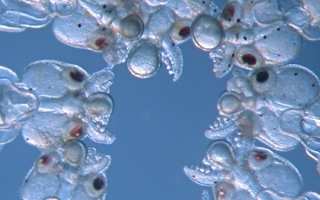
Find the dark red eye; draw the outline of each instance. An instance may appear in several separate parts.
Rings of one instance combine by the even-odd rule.
[[[244,54],[242,57],[242,61],[245,63],[249,65],[253,65],[256,64],[256,60],[257,61],[255,57],[256,56],[254,56],[251,54]]]
[[[47,155],[44,155],[42,156],[37,160],[43,165],[48,165],[51,161],[51,157]]]
[[[70,136],[76,138],[81,137],[83,134],[83,130],[82,126],[75,126],[69,133]]]
[[[99,190],[103,189],[104,185],[104,179],[103,179],[99,177],[98,177],[94,179],[93,183],[93,187],[94,189],[99,191]]]
[[[82,82],[85,78],[84,74],[83,74],[77,70],[71,70],[69,74],[72,79],[77,82]]]
[[[231,21],[233,17],[235,12],[235,7],[234,9],[233,5],[227,5],[224,9],[222,13],[222,17],[227,20],[230,21]]]
[[[266,152],[258,151],[256,153],[255,151],[254,157],[255,159],[261,161],[266,160],[268,156]]]
[[[186,37],[190,35],[190,32],[191,30],[189,26],[187,26],[183,27],[179,32],[179,35],[182,37]]]
[[[95,45],[100,49],[101,49],[108,45],[107,40],[106,42],[105,38],[99,38],[95,41]]]
[[[268,71],[261,71],[257,73],[256,76],[256,81],[260,83],[266,82],[269,78],[269,75]]]

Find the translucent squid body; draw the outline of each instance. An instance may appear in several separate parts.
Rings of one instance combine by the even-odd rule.
[[[265,148],[258,147],[254,147],[250,141],[251,137],[242,136],[242,145],[234,148],[228,142],[222,141],[215,141],[209,145],[206,156],[203,160],[201,165],[189,167],[184,167],[184,171],[191,180],[200,185],[208,187],[212,187],[215,199],[220,200],[234,199],[235,200],[245,199],[266,200],[279,200],[285,198],[289,200],[309,198],[317,200],[320,196],[312,192],[307,192],[299,196],[303,183],[300,174],[292,163],[269,150]],[[208,200],[211,198],[206,190],[201,199]]]
[[[33,0],[0,0],[0,31],[19,32],[23,31],[27,28],[40,28],[45,26],[51,22],[54,17],[63,17],[67,16],[71,14],[76,10],[78,5],[76,0],[39,0],[41,1]]]
[[[231,0],[226,3],[222,11],[210,1],[186,0],[147,0],[143,1],[137,0],[114,0],[110,1],[78,0],[9,1],[4,0],[0,2],[0,30],[9,31],[23,31],[26,27],[36,28],[43,27],[53,20],[53,32],[60,41],[73,47],[89,49],[93,51],[102,52],[105,60],[111,65],[127,62],[128,69],[135,77],[146,78],[153,76],[159,70],[161,63],[165,64],[169,74],[173,74],[173,81],[178,80],[183,70],[183,63],[181,51],[178,45],[192,37],[194,44],[201,49],[210,52],[210,57],[213,61],[213,70],[217,77],[221,77],[231,70],[234,64],[243,68],[250,69],[262,66],[284,64],[297,56],[303,46],[303,38],[310,40],[320,40],[320,8],[316,0],[298,0],[294,1],[278,0],[271,1],[265,0],[252,1],[248,0]]]
[[[38,112],[32,116],[23,126],[22,131],[23,136],[26,142],[37,147],[42,150],[55,149],[63,144],[70,139],[79,139],[87,136],[92,140],[99,143],[110,144],[116,139],[106,128],[114,105],[112,97],[108,94],[109,88],[113,79],[113,73],[108,70],[102,70],[90,76],[80,67],[66,63],[55,61],[45,60],[35,62],[26,67],[22,79],[29,89],[35,93],[39,100]]]
[[[320,7],[317,0],[296,0],[292,1],[284,0],[269,1],[265,0],[259,0],[254,3],[253,13],[255,21],[261,25],[270,24],[280,20],[284,21],[287,25],[291,27],[297,31],[306,39],[310,40],[315,41],[320,39],[320,28],[319,24],[320,16]]]
[[[301,50],[303,45],[303,38],[300,32],[288,24],[284,17],[285,11],[279,6],[274,10],[270,11],[270,7],[274,8],[279,1],[272,1],[262,0],[256,1],[246,0],[242,1],[238,0],[230,0],[225,5],[221,13],[217,19],[212,16],[199,17],[192,23],[192,34],[194,43],[203,50],[210,51],[210,57],[213,61],[213,71],[217,77],[223,77],[231,70],[234,65],[250,70],[254,68],[269,65],[277,65],[286,63],[295,58]],[[293,17],[297,17],[298,13],[292,13]]]
[[[227,83],[227,90],[220,97],[218,103],[218,109],[221,116],[218,122],[213,123],[205,134],[209,139],[228,138],[236,131],[251,136],[259,140],[275,150],[286,151],[293,149],[300,143],[304,145],[308,154],[316,160],[318,160],[319,150],[319,129],[318,120],[320,119],[319,106],[319,79],[315,74],[306,68],[299,65],[289,64],[289,65],[274,67],[263,67],[255,69],[247,75],[240,71],[234,71],[233,76]]]
[[[0,66],[0,150],[3,145],[12,141],[20,132],[23,125],[36,111],[38,107],[38,100],[36,96],[22,83],[20,81],[15,73],[9,69]]]
[[[273,199],[280,199],[284,197],[288,197],[288,199],[300,199],[307,196],[320,198],[317,194],[312,192],[308,192],[299,197],[303,182],[297,169],[287,160],[267,149],[246,144],[240,148],[233,148],[228,142],[222,141],[215,141],[209,145],[206,156],[202,162],[203,164],[191,167],[184,167],[184,171],[191,180],[200,185],[208,187],[212,187],[215,199],[219,200],[230,199],[234,200],[247,199],[258,199],[262,200]],[[209,194],[203,194],[203,199],[209,199]]]
[[[81,199],[88,200],[100,200],[105,199],[107,188],[107,180],[104,173],[109,167],[111,160],[110,156],[97,153],[94,148],[87,149],[86,145],[77,139],[70,139],[57,151],[49,151],[42,154],[37,160],[25,179],[21,189],[21,193],[22,199],[27,200],[31,199],[36,200],[50,199],[61,200]]]
[[[127,65],[130,72],[135,76],[141,78],[147,78],[152,76],[159,70],[161,63],[165,64],[169,73],[174,75],[173,81],[178,80],[181,75],[183,65],[182,54],[178,45],[190,38],[190,27],[193,20],[199,15],[204,13],[212,15],[218,13],[218,8],[209,1],[204,3],[197,1],[171,1],[166,4],[161,1],[124,1],[98,2],[86,0],[80,0],[78,10],[72,15],[66,18],[58,18],[54,21],[53,30],[57,38],[64,43],[73,46],[102,52],[105,59],[109,64],[114,65],[127,61]]]
[[[6,31],[23,31],[26,27],[37,28],[47,25],[53,18],[53,32],[60,41],[68,45],[75,47],[88,49],[95,51],[102,52],[105,60],[111,65],[127,62],[129,71],[135,76],[141,78],[151,77],[159,70],[161,63],[165,64],[169,74],[173,74],[173,81],[178,80],[182,73],[183,69],[182,53],[178,45],[190,38],[191,25],[197,16],[205,14],[216,17],[220,10],[210,1],[199,1],[195,0],[181,1],[152,1],[148,0],[144,1],[132,0],[128,1],[120,0],[111,1],[75,0],[66,0],[62,1],[48,0],[46,1],[4,1],[0,2],[0,29]]]

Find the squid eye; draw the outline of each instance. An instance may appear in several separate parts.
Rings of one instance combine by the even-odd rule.
[[[241,4],[233,0],[233,2],[228,2],[223,9],[221,15],[221,21],[224,27],[229,28],[236,24],[241,22],[241,16],[243,8],[243,5],[239,5]]]
[[[77,82],[81,82],[83,81],[85,77],[84,74],[83,74],[80,72],[76,70],[73,70],[72,72],[71,70],[69,74],[71,79]]]
[[[275,73],[273,69],[270,67],[262,67],[253,72],[251,78],[251,82],[255,91],[259,93],[265,93],[271,90],[276,83],[277,78]]]
[[[41,155],[38,159],[36,163],[36,170],[40,173],[52,173],[57,172],[59,169],[62,170],[58,167],[59,159],[60,161],[59,156],[53,153],[48,153]]]
[[[89,174],[86,180],[85,181],[84,185],[87,195],[94,198],[99,198],[103,196],[106,192],[107,185],[107,181],[105,175],[103,174]]]
[[[255,170],[260,170],[265,168],[272,164],[274,160],[272,154],[271,156],[270,152],[265,149],[261,148],[257,148],[259,149],[255,149],[249,153],[248,158],[248,163],[249,167]]]
[[[262,65],[263,64],[263,60],[261,57],[261,56],[254,46],[250,45],[240,46],[239,48],[235,53],[235,60],[237,65],[243,68],[251,70],[251,69],[256,68]]]
[[[229,3],[230,4],[227,4],[224,8],[222,12],[222,18],[228,21],[231,21],[233,18],[235,13],[235,9],[234,5],[233,5]]]
[[[84,70],[77,66],[73,65],[74,66],[68,65],[70,66],[66,65],[66,67],[62,66],[61,78],[65,86],[71,90],[74,91],[81,89],[84,86],[88,76],[86,72]]]
[[[184,26],[186,27],[181,28],[179,32],[179,35],[184,38],[190,35],[190,27],[188,26]]]
[[[76,126],[69,131],[69,136],[73,138],[78,138],[84,135],[83,128],[83,127],[79,125],[77,126]]]
[[[102,190],[104,186],[104,180],[102,178],[98,177],[94,179],[92,184],[94,189],[98,191]]]
[[[228,183],[224,182],[220,182],[214,186],[215,199],[220,200],[224,200],[233,199],[234,196],[236,192],[236,190],[234,186]]]
[[[63,134],[64,141],[66,141],[70,139],[79,139],[85,137],[87,134],[87,127],[85,123],[79,119],[75,118],[71,118],[73,119],[69,120],[62,125],[65,127]]]
[[[263,83],[267,81],[268,81],[269,77],[269,75],[268,71],[261,71],[257,73],[256,76],[256,81],[259,83]]]
[[[52,160],[51,156],[49,155],[42,155],[38,160],[39,165],[46,166],[48,166]]]
[[[173,24],[171,29],[170,32],[171,32],[170,35],[173,41],[177,44],[179,44],[188,39],[191,33],[191,22],[187,20],[183,20],[185,21],[178,21]]]

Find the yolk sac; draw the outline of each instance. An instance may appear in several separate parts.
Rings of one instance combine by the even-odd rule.
[[[79,126],[76,126],[70,130],[69,135],[70,136],[73,138],[78,138],[83,136],[84,135],[83,128],[84,127],[77,125]]]
[[[108,117],[112,114],[114,106],[114,103],[112,98],[110,95],[103,93],[94,93],[88,97],[88,101],[85,103],[84,107],[87,114],[92,118],[96,118],[101,120],[104,117]]]
[[[76,139],[72,139],[65,142],[65,143],[62,147],[63,153],[63,157],[65,161],[71,165],[76,166],[83,164],[87,155],[87,148],[84,143]]]
[[[130,15],[122,20],[120,25],[122,34],[125,37],[129,39],[136,39],[140,37],[142,35],[144,27],[143,21],[136,15]]]
[[[254,56],[250,54],[245,54],[243,55],[242,56],[242,61],[247,64],[250,65],[255,65],[256,64],[256,60],[255,56]]]
[[[219,22],[217,19],[211,16],[207,15],[199,15],[192,24],[191,28],[192,34],[192,38],[195,45],[200,49],[208,51],[213,49],[219,45],[223,37],[223,31]]]
[[[160,61],[159,50],[156,46],[152,44],[147,42],[143,42],[143,43],[137,46],[131,51],[129,57],[128,55],[127,64],[128,68],[132,75],[133,75],[139,78],[148,78],[156,74],[160,67]]]
[[[256,76],[256,81],[260,83],[263,83],[267,81],[269,77],[269,75],[268,71],[261,71],[257,73]]]
[[[229,166],[233,164],[234,162],[234,153],[231,148],[229,144],[221,141],[222,142],[215,142],[209,145],[208,149],[207,150],[208,161],[212,163],[210,164],[217,165],[223,167]]]
[[[241,107],[242,107],[240,98],[234,94],[230,93],[226,93],[222,95],[218,101],[218,109],[220,113],[220,114],[227,115],[233,115],[240,111]]]

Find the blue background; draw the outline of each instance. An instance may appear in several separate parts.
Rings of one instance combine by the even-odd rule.
[[[113,145],[99,145],[86,140],[88,146],[96,146],[99,152],[104,152],[112,156],[112,162],[110,167],[107,171],[108,185],[107,199],[115,200],[138,199],[144,200],[149,199],[188,200],[200,199],[202,190],[206,188],[195,184],[184,175],[183,166],[200,163],[205,154],[206,148],[210,141],[204,137],[204,132],[217,115],[216,105],[217,99],[223,90],[230,75],[221,79],[217,79],[212,72],[212,62],[209,58],[207,53],[198,49],[189,41],[181,46],[184,57],[184,73],[178,82],[173,82],[164,67],[152,78],[142,80],[132,76],[125,65],[119,65],[114,68],[115,78],[114,83],[111,87],[111,94],[115,102],[115,110],[110,120],[109,129],[118,137]],[[25,66],[34,61],[44,59],[54,59],[79,65],[90,73],[97,71],[107,66],[101,54],[70,47],[59,42],[54,38],[50,25],[44,29],[28,30],[22,33],[0,33],[0,65],[13,69],[20,76]],[[39,155],[39,151],[35,148],[26,144],[20,135],[15,141],[6,145],[0,153],[0,200],[20,199],[19,190],[25,176]],[[320,178],[316,171],[316,163],[306,156],[302,148],[296,150],[280,154],[293,162],[300,171],[305,181],[303,191],[310,190],[319,192]],[[301,64],[310,68],[319,76],[320,48],[319,42],[308,42],[298,58],[291,63]]]

